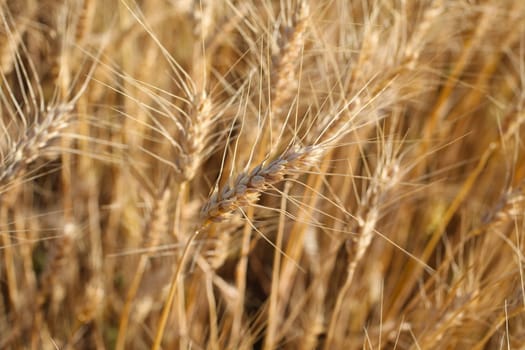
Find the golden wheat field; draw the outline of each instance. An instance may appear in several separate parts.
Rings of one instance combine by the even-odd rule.
[[[1,0],[0,11],[0,349],[324,349],[525,349],[525,0]]]

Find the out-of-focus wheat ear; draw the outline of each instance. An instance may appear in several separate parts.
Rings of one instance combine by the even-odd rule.
[[[71,113],[73,106],[69,104],[62,104],[48,108],[43,114],[42,119],[34,123],[26,130],[20,140],[11,145],[9,152],[3,161],[0,170],[0,194],[10,182],[24,172],[27,166],[43,156],[58,156],[61,152],[49,149],[52,145],[54,141],[61,137],[61,131],[70,126],[71,117]]]
[[[195,41],[193,49],[193,60],[190,73],[191,79],[191,86],[193,87],[194,93],[189,97],[190,101],[189,110],[183,123],[186,127],[181,130],[179,140],[182,150],[181,159],[177,160],[179,168],[181,172],[180,176],[182,181],[188,181],[192,180],[196,172],[204,160],[210,142],[209,137],[213,130],[214,118],[212,114],[212,101],[207,91],[207,85],[209,70],[209,58],[206,54],[204,45],[210,33],[210,29],[213,23],[214,2],[207,3],[196,2],[194,4],[195,8],[193,12],[195,28],[194,26]]]
[[[216,270],[220,268],[225,262],[229,256],[232,248],[232,236],[235,230],[239,230],[237,225],[228,225],[231,223],[229,221],[227,226],[225,225],[219,229],[215,230],[212,236],[207,239],[206,244],[204,249],[205,253],[203,256],[206,262],[208,263],[212,270]]]
[[[524,217],[525,213],[525,179],[523,179],[514,187],[506,191],[492,209],[483,219],[480,226],[474,228],[467,234],[465,239],[467,240],[483,234],[487,232],[501,232],[507,226],[514,223]]]
[[[52,300],[55,298],[54,291],[59,290],[62,286],[63,281],[59,280],[63,272],[71,257],[74,242],[78,233],[76,232],[77,228],[72,224],[65,224],[63,234],[53,241],[52,245],[50,248],[46,266],[40,277],[39,282],[40,287],[37,299],[37,305],[41,307],[50,297],[52,309],[58,309],[57,305],[61,300]]]
[[[437,19],[442,15],[445,10],[445,8],[442,0],[432,2],[425,11],[420,22],[417,23],[417,26],[409,41],[405,47],[404,52],[404,59],[409,69],[414,69],[420,57],[421,51],[423,50],[424,46],[428,40],[429,34]]]
[[[383,154],[384,159],[380,161],[371,180],[371,182],[359,204],[355,217],[357,221],[350,232],[354,233],[350,247],[350,260],[346,275],[345,281],[338,293],[328,328],[327,337],[324,349],[330,349],[342,346],[341,342],[348,327],[350,315],[344,312],[344,302],[352,284],[356,269],[358,265],[365,255],[375,235],[377,223],[380,217],[380,206],[391,190],[400,180],[400,168],[397,159],[395,159],[395,154]],[[392,145],[388,145],[383,139],[385,152],[392,149]]]
[[[212,113],[212,102],[209,96],[204,91],[202,94],[194,95],[195,99],[192,103],[190,112],[185,123],[186,128],[180,130],[179,141],[182,151],[179,158],[175,160],[177,166],[180,171],[178,175],[179,181],[183,182],[192,180],[208,153],[210,144],[210,135],[214,128],[213,124],[215,119]]]
[[[273,137],[277,137],[281,133],[285,131],[286,125],[286,119],[289,114],[290,102],[294,96],[297,96],[297,91],[300,79],[297,72],[304,46],[310,11],[308,0],[300,0],[292,22],[291,26],[285,28],[281,46],[270,74],[271,84],[271,96],[270,119],[272,126]]]
[[[14,226],[15,232],[24,234],[17,234],[18,238],[26,240],[25,244],[21,244],[18,248],[21,259],[23,263],[22,277],[23,283],[23,287],[26,295],[36,295],[37,285],[37,277],[34,270],[34,259],[33,254],[35,246],[33,242],[37,242],[39,238],[40,228],[32,212],[24,209],[14,210]],[[27,305],[28,300],[24,300],[24,305]],[[20,196],[18,198],[22,199],[24,197]]]
[[[0,70],[3,74],[7,74],[12,71],[14,62],[16,61],[17,52],[23,36],[27,30],[30,22],[37,11],[36,2],[32,0],[27,0],[25,1],[20,1],[20,4],[14,5],[15,6],[6,4],[4,0],[0,5],[1,26],[0,33]]]
[[[87,284],[84,291],[83,300],[81,304],[77,306],[76,310],[78,319],[81,325],[87,324],[95,319],[100,313],[103,309],[105,294],[103,283],[100,278],[94,277]]]
[[[209,61],[212,57],[206,54],[206,43],[214,24],[214,14],[216,2],[202,2],[194,2],[194,8],[191,14],[193,18],[195,40],[193,46],[193,60],[190,75],[193,83],[198,91],[205,91],[209,72]]]
[[[177,140],[180,145],[180,151],[175,162],[179,172],[175,175],[180,184],[176,210],[173,235],[183,242],[187,228],[181,217],[184,208],[187,204],[189,187],[189,183],[195,176],[203,163],[210,153],[212,134],[215,129],[214,124],[218,117],[212,113],[213,103],[207,91],[208,82],[210,71],[210,57],[206,54],[204,46],[213,22],[214,2],[205,3],[195,2],[195,9],[193,13],[195,21],[194,33],[196,38],[193,47],[193,59],[187,91],[192,93],[188,96],[189,104],[189,109],[180,120],[184,126],[179,132]],[[176,299],[177,320],[179,328],[179,348],[190,348],[189,335],[188,311],[186,307],[186,298],[185,291],[187,287],[184,279],[180,279],[176,271],[172,277],[170,293],[165,303],[165,308],[173,302],[175,288],[177,292]],[[190,238],[177,269],[181,272],[185,264],[185,256],[193,243]],[[156,342],[164,336],[160,330],[156,336]],[[165,324],[161,318],[159,330],[163,329]]]
[[[215,190],[201,210],[201,219],[205,225],[215,222],[220,222],[228,218],[236,209],[254,204],[259,198],[262,193],[273,185],[281,181],[288,175],[300,172],[306,170],[318,162],[323,149],[317,146],[307,146],[305,147],[295,147],[291,148],[270,162],[264,162],[254,167],[251,171],[240,174],[232,181],[221,189]]]
[[[144,234],[144,246],[148,252],[141,255],[130,286],[127,293],[124,305],[120,314],[119,329],[115,349],[125,349],[126,343],[126,335],[132,304],[138,290],[150,257],[152,253],[152,249],[156,247],[161,237],[167,233],[169,222],[169,206],[171,199],[171,191],[168,183],[155,200],[154,206]]]
[[[214,130],[214,123],[216,119],[213,114],[213,102],[207,91],[207,87],[210,71],[209,62],[210,58],[205,51],[205,43],[210,33],[214,20],[215,2],[204,3],[195,2],[192,14],[194,18],[194,29],[195,41],[193,47],[193,61],[189,75],[191,79],[187,91],[193,91],[189,97],[189,110],[182,120],[184,128],[179,131],[179,140],[182,151],[176,162],[179,169],[180,169],[179,180],[183,182],[190,181],[193,179],[197,171],[209,153],[210,141],[210,136]]]
[[[91,30],[92,25],[96,7],[96,0],[82,0],[82,6],[80,10],[78,15],[75,34],[75,38],[77,43],[82,43],[85,39],[86,36]]]

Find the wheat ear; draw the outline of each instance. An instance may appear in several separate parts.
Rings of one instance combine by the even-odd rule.
[[[84,41],[87,33],[91,30],[93,19],[95,12],[96,2],[93,0],[83,0],[81,9],[80,9],[76,26],[75,37],[76,41],[80,43]]]
[[[271,94],[271,117],[281,118],[286,115],[287,102],[293,97],[297,87],[298,78],[296,72],[296,67],[300,57],[304,44],[309,13],[309,6],[306,0],[302,0],[298,6],[299,8],[291,28],[287,28],[285,35],[285,39],[276,62],[275,69],[272,73],[273,83]]]
[[[350,315],[343,313],[343,304],[352,285],[357,267],[365,255],[375,235],[377,224],[380,218],[380,206],[388,196],[390,190],[396,186],[400,181],[401,173],[398,162],[394,154],[384,154],[384,158],[378,166],[372,179],[372,182],[368,188],[359,206],[356,216],[357,222],[355,228],[349,231],[356,233],[353,238],[352,257],[347,269],[345,281],[338,293],[332,315],[328,325],[327,338],[324,347],[327,350],[342,345],[336,335],[345,332],[348,324]],[[393,149],[391,148],[385,143],[385,149]]]
[[[212,104],[210,97],[204,92],[201,94],[196,94],[191,105],[192,110],[188,116],[188,120],[184,129],[180,129],[179,141],[182,152],[176,162],[180,182],[186,181],[190,181],[195,175],[199,167],[205,159],[210,142],[209,141],[210,132],[213,128],[214,119],[211,112]]]
[[[241,174],[232,183],[225,186],[220,190],[216,190],[201,210],[201,218],[205,224],[212,222],[219,222],[227,218],[238,208],[249,205],[257,201],[261,193],[284,179],[286,175],[292,174],[298,170],[303,170],[309,168],[318,161],[321,149],[320,146],[309,146],[305,147],[299,147],[290,149],[272,161],[258,165],[249,172]]]
[[[22,173],[27,166],[46,153],[53,141],[60,137],[60,132],[70,125],[70,113],[73,108],[73,104],[61,104],[54,107],[48,108],[42,120],[34,123],[24,134],[18,142],[12,144],[12,148],[4,160],[1,168],[0,177],[0,188],[7,185],[11,181]]]

